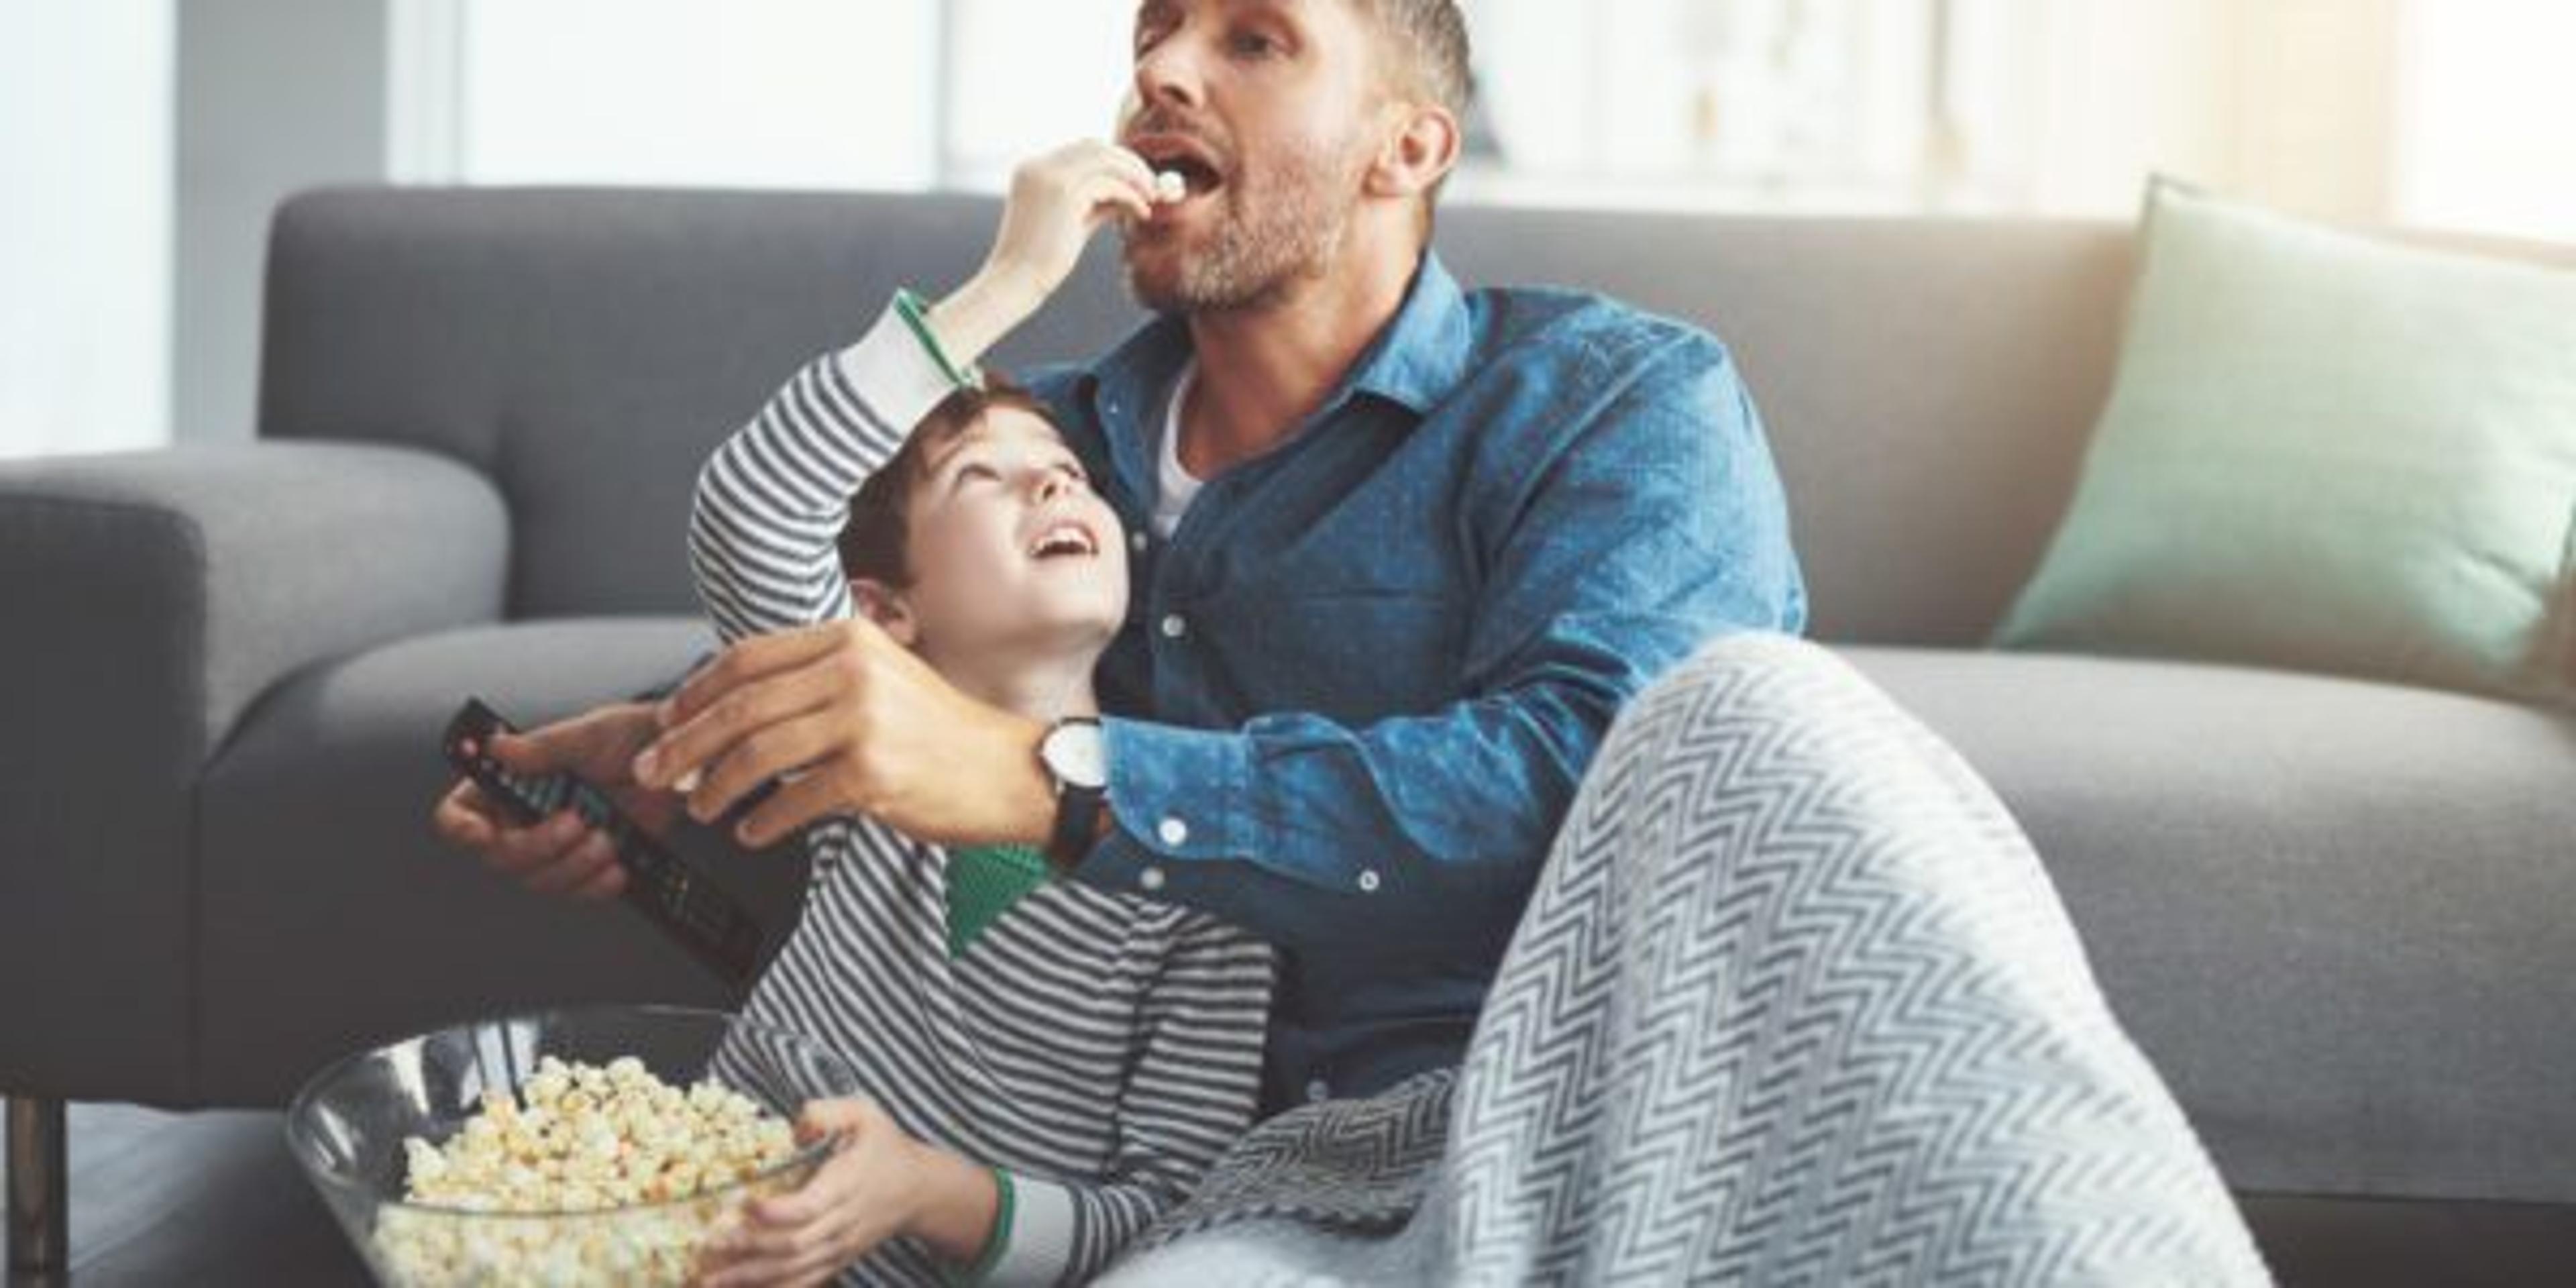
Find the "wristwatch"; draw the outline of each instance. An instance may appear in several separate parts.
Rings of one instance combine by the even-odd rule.
[[[1105,741],[1098,719],[1078,716],[1057,720],[1039,744],[1038,756],[1054,785],[1057,798],[1057,813],[1046,853],[1058,866],[1069,868],[1080,861],[1092,841],[1107,784]]]

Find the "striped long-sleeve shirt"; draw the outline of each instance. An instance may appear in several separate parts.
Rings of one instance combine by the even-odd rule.
[[[753,991],[746,1014],[820,1039],[859,1069],[867,1092],[910,1134],[1011,1174],[1017,1208],[993,1282],[1050,1282],[1086,1279],[1187,1190],[1254,1117],[1273,967],[1269,947],[1208,915],[1057,880],[1025,896],[953,959],[946,940],[946,853],[862,816],[836,816],[806,829],[815,873],[802,924]],[[852,611],[834,546],[851,495],[949,388],[943,375],[890,311],[859,343],[806,364],[702,468],[688,535],[696,586],[723,640],[837,619]],[[941,1283],[942,1266],[921,1243],[894,1239],[850,1268],[845,1283]]]

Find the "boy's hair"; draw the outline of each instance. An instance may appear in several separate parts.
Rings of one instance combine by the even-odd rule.
[[[931,450],[967,432],[994,408],[1012,408],[1054,424],[1053,413],[1024,388],[988,371],[983,388],[961,387],[947,396],[915,427],[896,454],[868,477],[851,497],[837,547],[844,578],[873,580],[899,590],[912,585],[908,554],[908,526],[911,500],[918,485],[928,476]]]

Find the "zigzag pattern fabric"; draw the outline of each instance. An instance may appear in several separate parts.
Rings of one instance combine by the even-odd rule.
[[[2269,1276],[2219,1177],[2179,1108],[2111,1014],[2037,855],[2001,803],[1957,754],[1829,651],[1791,638],[1748,634],[1722,638],[1630,705],[1588,775],[1492,989],[1463,1066],[1363,1100],[1309,1106],[1267,1121],[1218,1162],[1197,1196],[1168,1215],[1110,1282],[1736,1283],[1766,1285],[2269,1284]]]

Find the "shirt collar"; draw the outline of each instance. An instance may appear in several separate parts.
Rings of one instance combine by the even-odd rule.
[[[1399,312],[1362,354],[1343,383],[1323,404],[1327,414],[1358,391],[1380,396],[1423,416],[1447,397],[1464,376],[1470,358],[1471,324],[1465,296],[1436,253],[1425,251]],[[1139,432],[1191,354],[1186,321],[1169,313],[1147,323],[1092,366],[1088,383],[1092,409],[1107,432],[1113,452],[1122,453],[1145,441]]]
[[[1425,415],[1447,398],[1464,377],[1471,351],[1471,326],[1465,296],[1435,252],[1425,252],[1400,311],[1355,365],[1344,392],[1327,401],[1330,406],[1352,392],[1368,392]]]

